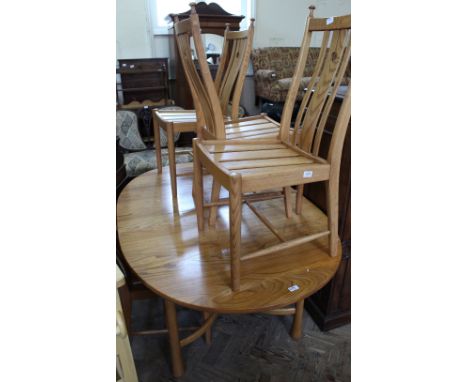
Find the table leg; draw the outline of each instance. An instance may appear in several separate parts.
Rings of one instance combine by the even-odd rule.
[[[291,337],[296,340],[300,339],[302,335],[302,324],[304,305],[304,298],[296,303],[296,311],[294,315],[293,323],[291,333]]]
[[[211,328],[212,327],[208,328],[205,334],[205,340],[208,345],[211,345]],[[203,317],[205,321],[209,318],[210,314],[208,312],[204,311],[203,312]]]
[[[175,377],[181,377],[184,373],[184,369],[181,352],[181,348],[179,338],[178,326],[177,321],[176,308],[175,304],[168,300],[164,298],[166,326],[168,330],[170,346],[172,366],[173,373]]]

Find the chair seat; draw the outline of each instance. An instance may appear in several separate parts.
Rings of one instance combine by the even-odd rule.
[[[256,119],[227,124],[225,125],[226,129],[226,140],[241,139],[256,139],[273,138],[278,137],[279,133],[279,123],[269,119],[263,118]]]
[[[253,139],[274,138],[278,136],[279,132],[279,123],[261,116],[259,118],[242,121],[235,123],[230,123],[230,118],[225,118],[226,135],[226,139]],[[193,128],[195,131],[196,115],[195,110],[182,110],[172,111],[158,110],[155,113],[160,122],[165,123],[171,122],[177,124],[194,124]]]
[[[155,113],[161,121],[166,123],[170,122],[181,123],[185,122],[190,123],[196,123],[196,115],[195,110],[157,110]]]
[[[175,106],[174,108],[168,108],[157,110],[155,113],[158,117],[160,121],[166,123],[170,122],[179,123],[196,123],[196,114],[195,110],[184,110],[178,106],[176,110]],[[239,105],[239,118],[245,117],[245,111],[243,107]],[[228,105],[228,113],[230,108],[231,105]],[[226,117],[226,121],[230,119],[229,117]]]
[[[231,143],[227,141],[201,141],[202,151],[215,166],[219,168],[225,173],[239,173],[242,177],[242,191],[247,192],[278,187],[282,187],[308,183],[313,179],[319,181],[328,179],[330,166],[324,159],[317,158],[298,149],[294,149],[279,140],[271,143],[258,143],[242,144],[241,142]]]

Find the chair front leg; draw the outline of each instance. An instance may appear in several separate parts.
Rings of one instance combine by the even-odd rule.
[[[242,199],[242,182],[240,174],[235,173],[231,175],[231,179],[229,199],[230,236],[230,249],[231,271],[231,282],[233,291],[238,291],[240,288],[240,266],[241,236]]]
[[[199,139],[193,139],[193,171],[194,175],[193,182],[193,186],[194,202],[196,211],[197,219],[198,230],[202,232],[204,228],[203,197],[203,176],[202,165],[199,159],[199,155],[197,146],[196,145],[196,141]]]
[[[296,214],[300,215],[302,211],[303,193],[304,189],[304,185],[302,184],[297,186],[296,203]]]

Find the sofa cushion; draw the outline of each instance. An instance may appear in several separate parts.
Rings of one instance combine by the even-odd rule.
[[[133,152],[124,154],[124,161],[126,172],[128,177],[134,177],[139,175],[145,172],[155,169],[156,165],[155,150],[143,150],[145,151]],[[176,163],[183,163],[192,162],[192,156],[187,153],[181,153],[176,156]],[[168,160],[167,149],[162,149],[162,166],[168,166]],[[176,147],[176,153],[182,151],[187,151],[191,150],[191,147]]]
[[[288,91],[291,85],[292,81],[292,77],[288,78],[284,78],[277,81],[279,89],[282,90]],[[311,79],[311,77],[303,77],[300,84],[299,91],[303,90],[308,84]]]

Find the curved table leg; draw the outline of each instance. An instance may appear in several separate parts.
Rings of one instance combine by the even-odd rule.
[[[205,340],[208,345],[211,345],[211,326],[205,333]],[[208,320],[208,319],[210,316],[209,312],[203,311],[203,315],[204,321]]]
[[[175,377],[181,377],[184,373],[184,369],[181,352],[181,345],[180,347],[178,328],[175,304],[165,299],[164,298],[166,326],[168,330],[170,346],[172,366],[173,373]]]
[[[304,304],[304,298],[296,303],[296,310],[294,316],[292,328],[291,333],[291,337],[296,340],[300,339],[302,335],[302,323]]]

